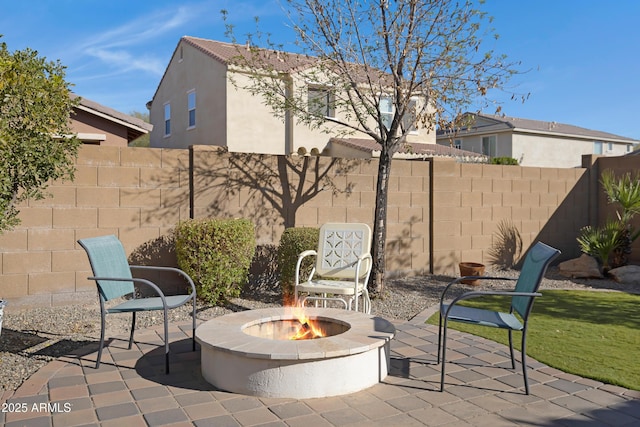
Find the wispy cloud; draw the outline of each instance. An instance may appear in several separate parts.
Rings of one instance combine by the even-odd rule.
[[[188,25],[192,21],[198,18],[199,6],[183,6],[167,9],[150,13],[119,26],[94,35],[79,46],[79,50],[85,55],[97,59],[107,67],[113,69],[117,69],[121,72],[141,71],[155,75],[162,75],[165,66],[164,62],[148,53],[140,56],[139,51],[144,51],[146,44],[153,43],[170,33]]]

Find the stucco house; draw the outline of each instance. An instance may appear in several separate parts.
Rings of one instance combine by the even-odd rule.
[[[123,113],[80,96],[80,103],[74,108],[74,112],[71,116],[71,129],[83,143],[108,146],[118,146],[125,147],[131,142],[141,136],[149,133],[152,129],[152,125],[138,118]],[[79,97],[75,94],[71,94],[72,100]]]
[[[178,43],[153,98],[148,104],[153,129],[150,139],[150,147],[175,148],[186,148],[192,145],[213,145],[227,147],[229,151],[271,154],[319,154],[332,155],[330,139],[340,132],[333,132],[338,126],[327,121],[327,128],[321,129],[312,128],[286,113],[284,119],[275,116],[273,110],[265,104],[261,96],[250,93],[245,87],[249,78],[247,70],[237,66],[237,56],[248,55],[250,47],[194,37],[184,36]],[[277,73],[292,91],[306,91],[308,99],[308,108],[321,109],[325,116],[347,121],[345,113],[334,107],[333,90],[321,85],[309,78],[311,69],[316,65],[317,59],[303,55],[263,50],[269,57],[269,72]],[[413,128],[406,141],[417,143],[435,145],[435,131]],[[283,60],[282,55],[287,55],[287,61]],[[353,138],[362,138],[354,134]]]
[[[465,113],[456,131],[438,131],[436,139],[438,144],[483,154],[490,157],[513,157],[523,166],[544,167],[581,167],[582,155],[592,154],[608,156],[620,156],[631,152],[640,141],[605,132],[592,130],[566,124],[484,114]]]

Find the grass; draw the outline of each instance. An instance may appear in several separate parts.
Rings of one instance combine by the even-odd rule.
[[[606,292],[549,290],[541,292],[544,296],[536,298],[530,319],[527,341],[527,354],[537,360],[565,372],[635,390],[640,390],[640,363],[638,363],[638,353],[640,349],[640,295],[633,295],[620,292]],[[507,331],[488,327],[483,327],[455,322],[450,322],[448,327],[508,345]],[[491,297],[464,302],[466,305],[498,311],[508,311],[508,299]],[[520,335],[516,332],[514,336],[514,344],[520,351]],[[426,322],[437,325],[439,313],[437,313]]]

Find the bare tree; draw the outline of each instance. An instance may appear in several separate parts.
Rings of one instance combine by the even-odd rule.
[[[292,114],[298,121],[336,136],[352,134],[366,135],[380,145],[374,225],[373,261],[373,291],[382,292],[384,278],[388,187],[393,154],[403,149],[408,133],[417,128],[435,131],[436,127],[446,128],[472,106],[478,111],[493,103],[487,96],[504,89],[510,76],[518,72],[516,63],[506,62],[506,58],[484,49],[484,42],[496,36],[488,25],[490,18],[474,7],[474,0],[285,0],[285,9],[296,35],[297,54],[284,53],[282,47],[271,43],[269,35],[258,30],[248,36],[250,49],[239,49],[237,68],[250,77],[243,87],[262,97],[265,103],[285,119]],[[326,88],[336,114],[328,114],[321,108],[314,108],[306,86],[295,82],[313,82],[313,86]],[[233,27],[228,25],[229,33],[233,39]],[[261,43],[262,50],[253,46]]]

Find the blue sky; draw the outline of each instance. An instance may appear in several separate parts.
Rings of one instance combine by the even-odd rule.
[[[166,66],[181,36],[186,35],[226,41],[220,10],[227,9],[238,34],[253,31],[255,17],[285,45],[293,39],[278,0],[206,0],[198,1],[156,0],[152,2],[112,0],[34,0],[23,2],[1,0],[0,33],[10,51],[31,47],[50,60],[59,59],[67,68],[67,79],[77,94],[123,112],[146,111],[145,104],[152,98]],[[640,140],[640,124],[637,98],[640,94],[640,33],[636,30],[640,13],[640,2],[633,0],[618,0],[611,2],[599,0],[488,0],[482,8],[494,17],[493,25],[500,38],[495,44],[495,51],[507,54],[510,59],[522,61],[522,68],[531,70],[512,81],[515,91],[532,94],[525,103],[513,101],[503,104],[503,112],[509,116],[559,122],[612,133]]]

